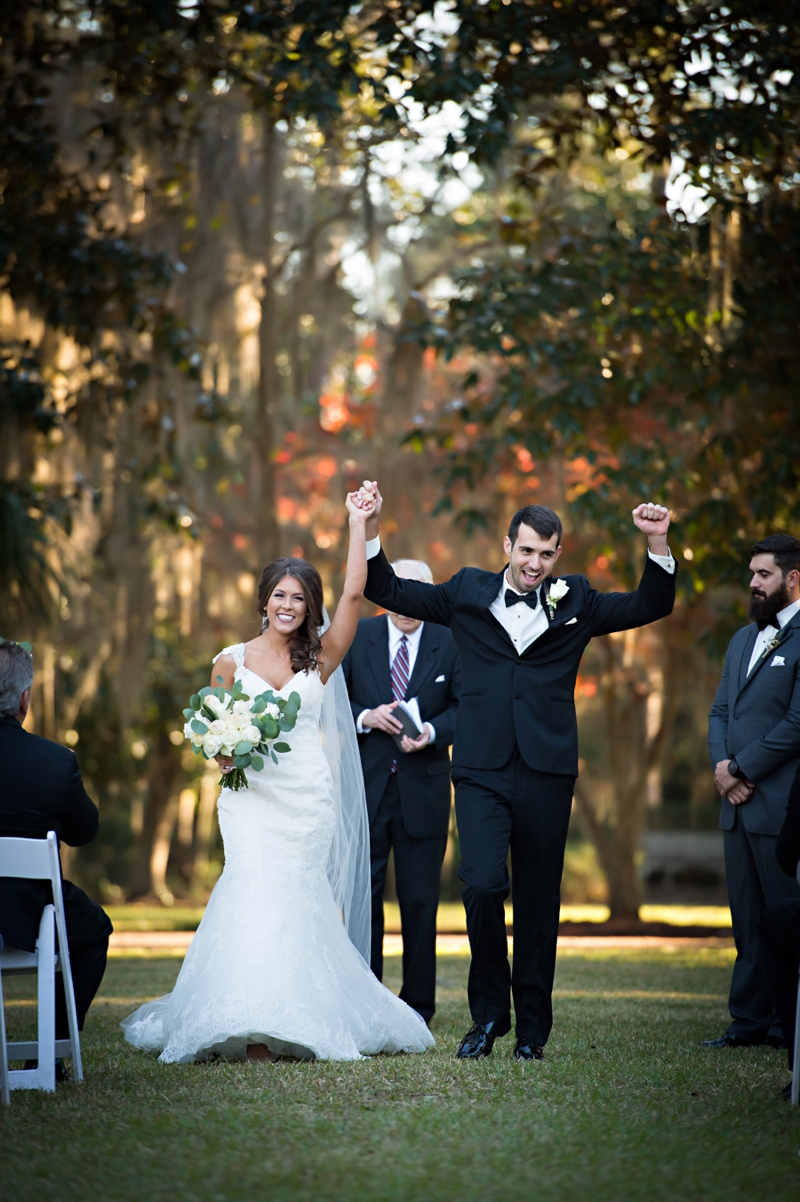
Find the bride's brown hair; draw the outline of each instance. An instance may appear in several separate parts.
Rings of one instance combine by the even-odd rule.
[[[307,613],[303,622],[294,635],[290,645],[290,655],[293,671],[316,669],[321,646],[318,629],[323,623],[323,587],[320,575],[316,568],[306,560],[292,557],[282,557],[271,562],[264,568],[258,589],[258,607],[262,617],[266,615],[266,606],[269,598],[281,579],[288,575],[297,581],[301,588],[307,604]]]

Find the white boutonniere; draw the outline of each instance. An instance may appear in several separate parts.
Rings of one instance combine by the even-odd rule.
[[[765,658],[777,648],[780,644],[782,635],[782,631],[778,631],[768,639],[762,652],[761,659]]]
[[[553,581],[547,593],[546,599],[551,618],[553,618],[559,602],[569,591],[569,585],[562,579],[558,579]]]

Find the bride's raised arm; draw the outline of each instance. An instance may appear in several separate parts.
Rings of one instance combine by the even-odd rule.
[[[349,545],[345,579],[342,594],[330,626],[321,638],[323,654],[320,658],[319,666],[322,678],[325,682],[340,664],[354,639],[359,619],[367,573],[366,544],[366,522],[374,508],[374,502],[362,489],[361,493],[349,493],[345,501],[349,517]]]

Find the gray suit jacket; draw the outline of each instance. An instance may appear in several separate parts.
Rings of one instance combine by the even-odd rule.
[[[722,798],[720,824],[723,829],[732,829],[738,808],[745,828],[752,833],[778,836],[784,819],[789,792],[800,763],[800,613],[782,628],[779,646],[760,659],[748,677],[747,670],[757,633],[756,625],[752,624],[735,633],[727,652],[722,677],[709,717],[709,749],[712,766],[725,759],[735,757],[744,774],[756,787],[750,800],[738,807]]]

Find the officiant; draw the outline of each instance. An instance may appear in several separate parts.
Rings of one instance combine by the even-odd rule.
[[[370,828],[372,887],[372,971],[382,980],[384,919],[383,903],[390,850],[393,854],[403,942],[403,983],[400,997],[429,1023],[435,1011],[436,920],[441,869],[447,842],[451,801],[450,753],[461,686],[459,658],[453,637],[447,628],[394,613],[360,620],[356,637],[343,663],[361,755]],[[392,565],[398,576],[430,583],[434,580],[428,564],[406,558]]]

